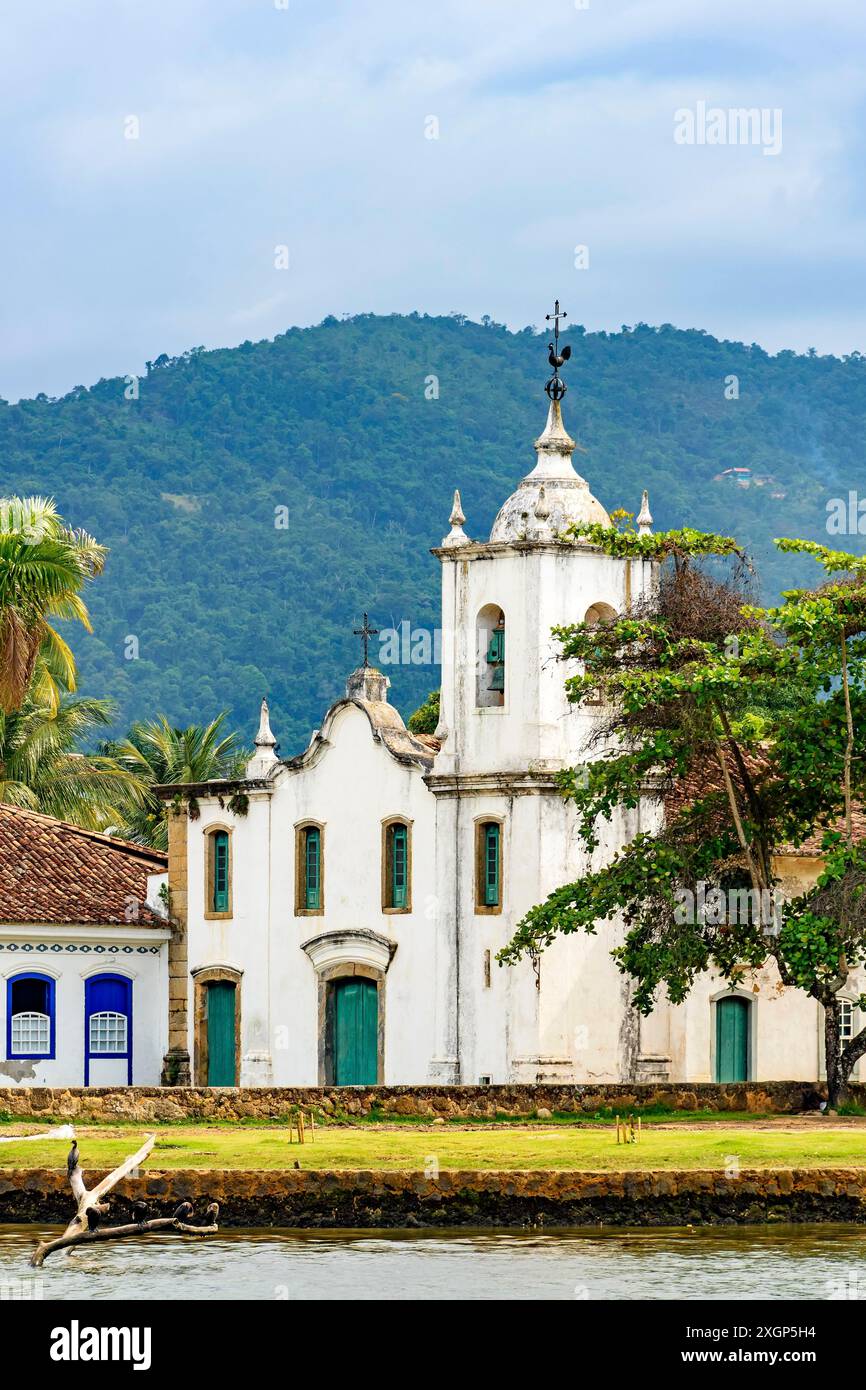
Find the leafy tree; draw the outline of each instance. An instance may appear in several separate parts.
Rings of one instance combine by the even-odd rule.
[[[54,501],[41,497],[0,499],[0,709],[7,715],[20,707],[36,674],[34,693],[37,705],[57,710],[62,689],[75,690],[75,666],[72,652],[48,619],[77,620],[90,632],[89,616],[80,594],[87,581],[103,570],[106,550],[85,532],[70,530],[58,515]]]
[[[595,932],[600,921],[622,920],[626,935],[612,956],[636,982],[635,1007],[649,1014],[662,987],[673,1003],[681,1003],[700,974],[713,966],[731,983],[772,959],[784,984],[805,991],[824,1005],[829,1097],[836,1105],[854,1060],[866,1050],[866,1029],[839,1055],[836,998],[854,966],[866,960],[866,917],[861,895],[866,862],[851,837],[851,793],[862,781],[863,730],[866,726],[862,616],[866,609],[863,560],[828,552],[820,557],[827,567],[847,568],[854,579],[816,592],[790,591],[781,607],[765,610],[749,602],[751,579],[741,548],[730,538],[687,530],[646,536],[598,526],[580,526],[575,533],[611,555],[638,555],[659,563],[658,585],[629,612],[592,627],[581,623],[556,630],[564,655],[585,665],[566,685],[572,702],[601,697],[606,712],[589,746],[598,756],[560,776],[561,790],[577,809],[579,837],[588,852],[597,847],[599,818],[610,819],[616,809],[655,800],[665,811],[657,830],[638,833],[608,864],[557,890],[525,916],[499,958],[503,963],[540,952],[558,933]],[[843,813],[847,823],[846,845],[833,848],[817,888],[780,911],[773,860],[779,846],[800,844],[818,828],[831,829]],[[782,549],[815,551],[808,543],[787,541]]]
[[[411,714],[408,721],[408,727],[412,733],[434,734],[439,722],[440,714],[440,692],[438,688],[428,695],[426,701]]]
[[[109,755],[82,754],[80,747],[94,732],[111,724],[114,712],[108,702],[64,694],[54,708],[41,704],[29,692],[18,710],[0,713],[0,800],[94,830],[116,829],[119,804],[134,805],[143,793],[137,778]]]
[[[172,727],[164,716],[133,725],[126,739],[106,744],[103,748],[145,788],[142,798],[131,798],[126,808],[124,832],[129,838],[162,850],[167,850],[167,828],[164,804],[154,789],[160,785],[202,782],[241,775],[249,755],[240,745],[236,733],[220,736],[226,715],[224,711],[204,727],[193,725],[183,729]]]

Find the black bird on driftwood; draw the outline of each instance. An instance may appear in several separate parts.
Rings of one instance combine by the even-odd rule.
[[[204,1224],[216,1225],[218,1220],[220,1208],[218,1203],[212,1202],[206,1209],[206,1216],[210,1219]]]
[[[141,1223],[147,1219],[148,1211],[147,1203],[140,1199],[133,1202],[132,1207],[133,1214],[136,1222]]]
[[[78,1164],[78,1149],[77,1140],[73,1139],[72,1145],[67,1158],[67,1171],[70,1177]]]
[[[87,1208],[86,1216],[88,1229],[92,1231],[98,1228],[101,1222],[101,1213],[97,1206],[91,1206]]]
[[[186,1201],[179,1205],[173,1214],[173,1218],[179,1221],[186,1222],[193,1213],[193,1207],[190,1202]]]

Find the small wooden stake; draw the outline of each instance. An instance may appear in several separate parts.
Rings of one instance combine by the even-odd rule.
[[[298,1127],[299,1143],[303,1144],[305,1141],[305,1133],[303,1112],[299,1110],[298,1115]]]

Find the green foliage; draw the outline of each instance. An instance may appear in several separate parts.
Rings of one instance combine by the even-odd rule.
[[[126,739],[106,744],[103,751],[130,773],[144,794],[125,803],[123,833],[129,838],[162,850],[167,850],[166,804],[155,791],[156,786],[196,783],[242,775],[249,754],[240,746],[236,733],[220,735],[226,716],[224,711],[205,727],[195,725],[182,729],[172,727],[164,716],[134,725]],[[243,795],[232,799],[233,809],[245,815],[247,799]],[[191,819],[198,819],[198,801],[191,795],[186,808]]]
[[[413,733],[433,735],[439,723],[440,713],[440,691],[437,689],[430,692],[425,702],[409,716],[408,727]]]
[[[780,550],[810,554],[833,578],[816,591],[788,590],[779,607],[764,609],[744,601],[742,550],[727,538],[680,532],[653,537],[661,571],[657,587],[630,611],[597,624],[580,623],[556,630],[563,656],[583,661],[584,673],[567,681],[568,698],[577,704],[591,695],[609,711],[599,734],[608,745],[599,757],[560,776],[561,790],[577,807],[579,836],[588,852],[598,847],[598,821],[655,796],[663,802],[664,817],[656,831],[637,834],[606,865],[557,890],[526,914],[499,960],[505,964],[541,952],[559,934],[597,931],[597,923],[621,918],[627,933],[611,955],[635,983],[634,1006],[650,1013],[662,988],[673,1003],[683,1002],[699,975],[712,966],[731,982],[772,958],[784,985],[802,990],[823,1004],[828,1093],[833,1106],[843,1094],[853,1065],[866,1051],[866,1027],[840,1047],[836,999],[856,967],[866,963],[866,847],[853,840],[853,804],[866,790],[866,566],[859,557],[805,541],[781,540]],[[817,828],[824,828],[825,867],[814,888],[783,908],[776,899],[774,856],[781,845],[802,843]],[[707,560],[735,556],[742,566],[723,578],[709,576]],[[593,537],[594,542],[616,555],[627,531]],[[844,834],[828,828],[844,813]]]
[[[82,755],[81,747],[98,731],[103,730],[112,722],[113,712],[107,701],[62,694],[56,707],[46,707],[28,694],[19,710],[5,714],[0,711],[0,802],[15,805],[95,830],[117,829],[121,807],[140,808],[144,788],[136,775],[108,753]]]
[[[106,571],[88,597],[95,634],[70,633],[83,691],[115,700],[118,732],[160,710],[177,726],[204,721],[223,708],[238,729],[254,729],[261,696],[268,693],[273,722],[287,754],[301,748],[360,657],[352,631],[365,608],[379,629],[406,620],[432,631],[438,624],[439,568],[427,552],[444,535],[454,487],[460,485],[470,535],[485,538],[501,503],[534,461],[531,445],[543,425],[546,339],[461,319],[365,315],[223,350],[156,357],[135,401],[121,375],[53,401],[43,397],[0,407],[4,487],[22,493],[43,491],[110,548]],[[717,341],[708,334],[640,324],[620,333],[586,333],[574,326],[565,423],[586,452],[579,466],[604,504],[636,507],[647,486],[657,526],[731,530],[759,560],[770,598],[805,574],[808,557],[772,553],[771,536],[788,533],[826,540],[826,503],[862,474],[861,442],[866,432],[866,362],[856,354],[844,360],[786,352],[772,357],[756,346]],[[416,708],[437,679],[435,670],[410,664],[390,669],[393,701],[406,712]],[[713,477],[743,463],[773,483],[746,489]],[[439,399],[425,399],[425,377],[434,370],[440,379]],[[740,399],[724,400],[724,378],[739,376]],[[139,638],[139,660],[124,659],[129,634]],[[276,507],[288,507],[286,528],[275,526]]]
[[[756,891],[773,888],[771,861],[777,845],[799,842],[841,813],[849,750],[845,690],[840,680],[839,607],[844,608],[844,624],[860,602],[854,591],[791,594],[782,607],[765,611],[743,602],[739,580],[707,578],[705,556],[740,553],[726,538],[655,536],[658,554],[674,562],[653,600],[632,612],[595,625],[579,624],[557,630],[564,656],[584,661],[590,669],[568,682],[569,699],[579,704],[593,690],[611,712],[607,728],[615,744],[591,763],[562,774],[560,788],[578,810],[580,837],[589,851],[598,845],[598,822],[646,797],[667,795],[667,819],[660,831],[639,833],[605,866],[556,891],[524,918],[500,959],[507,962],[544,949],[559,932],[595,931],[597,922],[622,917],[628,930],[614,957],[637,982],[636,1004],[649,1012],[661,985],[675,1003],[684,999],[698,974],[713,964],[729,979],[773,955],[785,981],[820,997],[835,994],[847,949],[849,962],[860,959],[863,924],[850,901],[828,905],[827,885],[840,879],[850,888],[859,852],[848,846],[832,855],[817,892],[799,904],[776,939],[768,938],[766,923],[752,915],[738,924],[677,917],[678,890],[703,883],[730,889],[744,876]],[[863,784],[862,754],[866,724],[865,660],[856,635],[846,644],[852,724],[858,730],[859,784]],[[687,795],[671,803],[670,792],[686,788]]]
[[[8,714],[20,708],[29,690],[37,704],[56,710],[62,690],[75,690],[75,666],[70,648],[49,620],[78,621],[90,632],[89,615],[80,595],[86,583],[104,569],[105,549],[86,533],[69,529],[60,517],[53,500],[32,496],[0,498],[0,710]]]

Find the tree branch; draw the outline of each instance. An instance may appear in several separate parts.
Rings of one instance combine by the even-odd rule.
[[[181,1205],[172,1217],[152,1219],[115,1227],[92,1227],[87,1213],[95,1213],[98,1219],[108,1211],[108,1205],[99,1200],[113,1189],[120,1180],[140,1165],[152,1150],[155,1142],[155,1134],[150,1134],[137,1152],[126,1158],[91,1190],[87,1190],[75,1143],[70,1156],[69,1181],[77,1206],[76,1214],[69,1223],[63,1235],[52,1240],[39,1242],[31,1258],[31,1265],[41,1267],[46,1256],[53,1251],[80,1244],[91,1243],[160,1230],[176,1229],[184,1233],[202,1235],[215,1233],[218,1229],[216,1222],[219,1210],[215,1202],[208,1209],[208,1214],[214,1216],[211,1226],[193,1226],[186,1224],[182,1217],[192,1213],[192,1207],[187,1202]]]
[[[67,1233],[53,1240],[40,1243],[30,1260],[32,1266],[41,1267],[47,1255],[60,1249],[160,1231],[176,1230],[184,1234],[205,1235],[218,1234],[219,1225],[195,1226],[179,1220],[175,1217],[164,1217],[113,1227],[89,1229],[71,1234]]]

